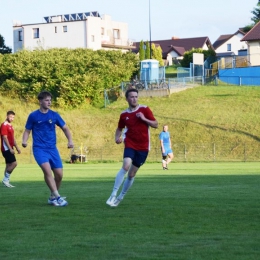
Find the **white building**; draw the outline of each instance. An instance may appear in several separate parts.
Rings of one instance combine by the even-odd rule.
[[[260,20],[258,23],[254,25],[252,29],[245,35],[241,41],[247,44],[248,48],[248,58],[251,66],[260,66]]]
[[[244,36],[245,34],[243,31],[239,30],[233,34],[223,35],[220,36],[213,44],[213,46],[217,55],[217,57],[221,57],[232,56],[238,55],[244,51],[246,51],[247,47],[245,43],[241,42],[241,40]]]
[[[96,50],[102,49],[109,50],[121,50],[125,52],[133,48],[133,40],[128,39],[128,24],[121,22],[112,21],[111,17],[107,15],[100,16],[98,12],[87,12],[83,13],[79,13],[44,17],[45,23],[29,24],[14,23],[13,28],[13,48],[14,52],[23,49],[27,49],[32,50],[38,48],[46,49],[51,48],[86,48]]]

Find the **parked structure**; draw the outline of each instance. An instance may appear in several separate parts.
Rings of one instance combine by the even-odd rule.
[[[213,44],[216,54],[216,56],[220,58],[222,57],[241,56],[247,55],[247,45],[243,42],[240,40],[244,37],[245,33],[241,30],[239,29],[238,31],[233,34],[221,35],[219,37]]]
[[[258,22],[241,40],[242,42],[246,42],[246,43],[248,46],[248,58],[251,66],[260,66],[260,22]]]
[[[208,50],[209,48],[214,49],[208,37],[187,38],[183,38],[181,39],[176,37],[172,37],[172,39],[168,40],[163,40],[153,41],[151,42],[155,44],[155,46],[160,46],[162,50],[163,59],[165,60],[167,64],[165,65],[172,65],[173,62],[176,61],[183,59],[183,56],[185,52],[190,50],[193,48],[200,48],[204,50]],[[137,54],[139,51],[140,42],[136,42],[136,47],[134,50]]]
[[[82,13],[78,13],[61,15],[50,16],[44,17],[44,23],[30,24],[23,24],[16,22],[13,26],[13,36],[14,52],[23,49],[28,49],[33,50],[39,48],[47,49],[48,48],[86,48],[96,50],[102,49],[109,50],[119,50],[126,52],[134,48],[133,41],[128,38],[128,25],[127,23],[112,21],[111,16],[107,15],[100,16],[98,12],[86,12]]]

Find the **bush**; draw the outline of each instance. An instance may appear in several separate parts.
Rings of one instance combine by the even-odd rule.
[[[104,90],[117,86],[123,81],[128,81],[136,71],[138,62],[136,55],[132,53],[123,53],[120,51],[106,51],[102,50],[96,51],[78,48],[73,50],[67,49],[59,49],[55,49],[29,51],[25,50],[12,54],[0,56],[1,61],[0,66],[0,92],[6,95],[11,93],[13,97],[16,96],[26,100],[34,99],[41,90],[49,90],[53,95],[53,100],[56,105],[62,107],[78,107],[87,101],[91,103],[99,102],[103,97]]]

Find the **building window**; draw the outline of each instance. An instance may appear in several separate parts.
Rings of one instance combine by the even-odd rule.
[[[39,28],[33,28],[33,38],[39,38]]]
[[[67,26],[63,26],[63,32],[67,32]]]
[[[231,51],[231,44],[227,44],[227,51]]]
[[[18,40],[20,41],[24,40],[22,38],[22,31],[18,31]]]
[[[119,39],[120,38],[120,34],[118,29],[114,29],[113,31],[113,35],[114,39]]]
[[[91,35],[91,41],[94,42],[95,40],[95,39],[94,35]]]
[[[101,35],[104,35],[104,28],[102,26],[101,31]]]
[[[57,33],[57,26],[55,26],[55,27],[54,30],[55,28],[55,33]]]

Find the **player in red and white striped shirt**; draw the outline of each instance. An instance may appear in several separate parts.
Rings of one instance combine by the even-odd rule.
[[[106,203],[112,207],[118,206],[133,183],[135,175],[138,170],[140,166],[144,164],[148,155],[150,148],[150,136],[149,127],[158,128],[158,123],[149,107],[142,105],[138,105],[138,90],[133,88],[127,90],[125,94],[129,107],[121,113],[118,124],[115,134],[115,142],[118,144],[124,142],[125,147],[124,152],[124,156],[123,165],[117,174],[112,192],[109,198]],[[123,182],[124,181],[124,184],[122,190],[118,197],[116,197],[119,189]],[[124,180],[124,176],[128,171],[128,177]]]
[[[8,111],[7,113],[6,120],[2,123],[0,128],[1,140],[1,150],[2,154],[5,159],[6,166],[5,169],[4,173],[4,177],[2,181],[3,185],[9,188],[13,188],[14,186],[9,183],[11,174],[16,167],[17,165],[16,157],[15,156],[15,151],[14,149],[15,147],[19,155],[21,153],[20,149],[17,144],[14,135],[14,130],[11,123],[12,123],[15,117],[15,113],[12,111]]]

